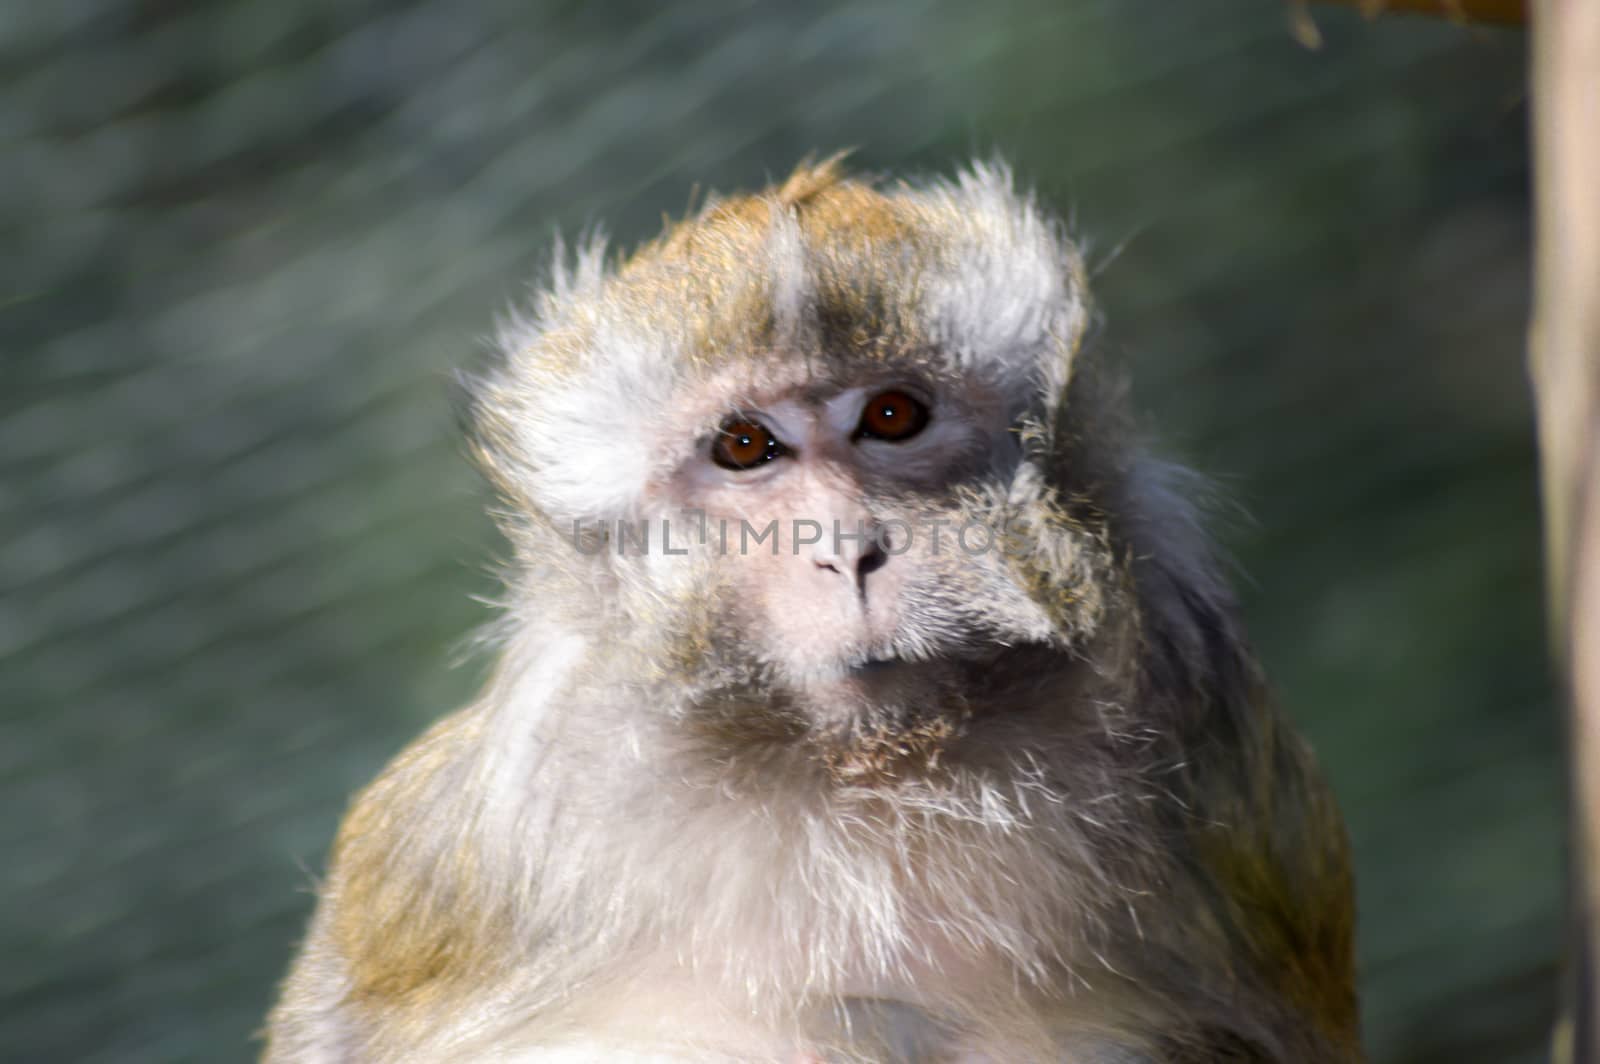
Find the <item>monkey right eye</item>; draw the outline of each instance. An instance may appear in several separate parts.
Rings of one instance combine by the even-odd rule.
[[[766,428],[757,422],[741,418],[731,418],[721,425],[711,451],[712,460],[721,467],[736,470],[746,470],[784,455],[789,452]]]

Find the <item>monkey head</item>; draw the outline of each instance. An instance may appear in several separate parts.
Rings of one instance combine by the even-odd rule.
[[[997,702],[1023,658],[1061,668],[1102,632],[1117,580],[1114,556],[1093,506],[1069,506],[1059,457],[1077,424],[1066,400],[1090,311],[1078,249],[1029,199],[1014,194],[1004,168],[979,166],[955,181],[880,191],[824,163],[764,194],[713,203],[610,270],[598,240],[562,264],[537,314],[505,329],[506,362],[478,388],[478,453],[510,505],[512,535],[539,579],[539,611],[557,610],[628,647],[652,647],[657,675],[696,695],[672,703],[700,724],[741,718],[739,732],[806,748],[836,767],[858,770],[893,754],[929,762]],[[749,727],[752,713],[771,717],[767,730]]]

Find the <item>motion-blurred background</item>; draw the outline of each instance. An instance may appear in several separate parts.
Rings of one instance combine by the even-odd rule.
[[[1241,509],[1224,526],[1255,633],[1279,690],[1320,751],[1350,818],[1360,870],[1362,982],[1371,1048],[1380,1064],[1538,1061],[1548,1033],[1561,937],[1562,788],[1557,729],[1543,660],[1534,454],[1522,360],[1530,232],[1522,35],[1319,8],[1320,52],[1294,42],[1282,0],[593,4],[496,0],[59,0],[9,6],[0,22],[0,557],[0,1058],[17,1061],[158,1062],[243,1060],[312,903],[308,891],[346,797],[422,726],[473,691],[483,663],[450,664],[477,623],[498,546],[454,423],[449,372],[480,357],[480,338],[547,260],[551,237],[603,221],[626,244],[651,235],[700,188],[748,187],[785,172],[806,151],[856,145],[859,168],[903,173],[999,151],[1092,242],[1109,342],[1134,365],[1137,400],[1169,450],[1213,474]]]

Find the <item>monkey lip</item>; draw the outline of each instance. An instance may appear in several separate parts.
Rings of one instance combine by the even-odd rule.
[[[864,684],[873,690],[886,690],[885,685],[895,685],[904,682],[914,682],[914,678],[938,671],[947,666],[949,662],[931,658],[901,656],[892,652],[879,652],[852,659],[845,663],[839,674],[841,680],[859,685]]]
[[[870,696],[885,696],[914,681],[921,670],[917,662],[901,658],[884,658],[868,658],[864,661],[853,662],[843,675],[846,685]],[[919,662],[925,667],[927,662]]]
[[[859,662],[852,664],[851,671],[857,674],[879,674],[895,670],[912,664],[901,657],[885,655],[883,656],[870,656]]]

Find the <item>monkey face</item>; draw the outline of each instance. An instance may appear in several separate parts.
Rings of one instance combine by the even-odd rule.
[[[844,693],[882,685],[868,678],[890,675],[898,665],[939,657],[957,650],[963,635],[931,630],[918,607],[928,576],[939,577],[931,560],[956,553],[954,530],[931,518],[935,499],[953,483],[995,458],[996,426],[984,423],[971,401],[960,402],[927,381],[889,377],[860,383],[799,381],[789,388],[757,390],[724,416],[674,478],[674,502],[703,510],[715,539],[708,564],[719,587],[720,625],[729,650],[762,663],[772,674],[794,690]]]

